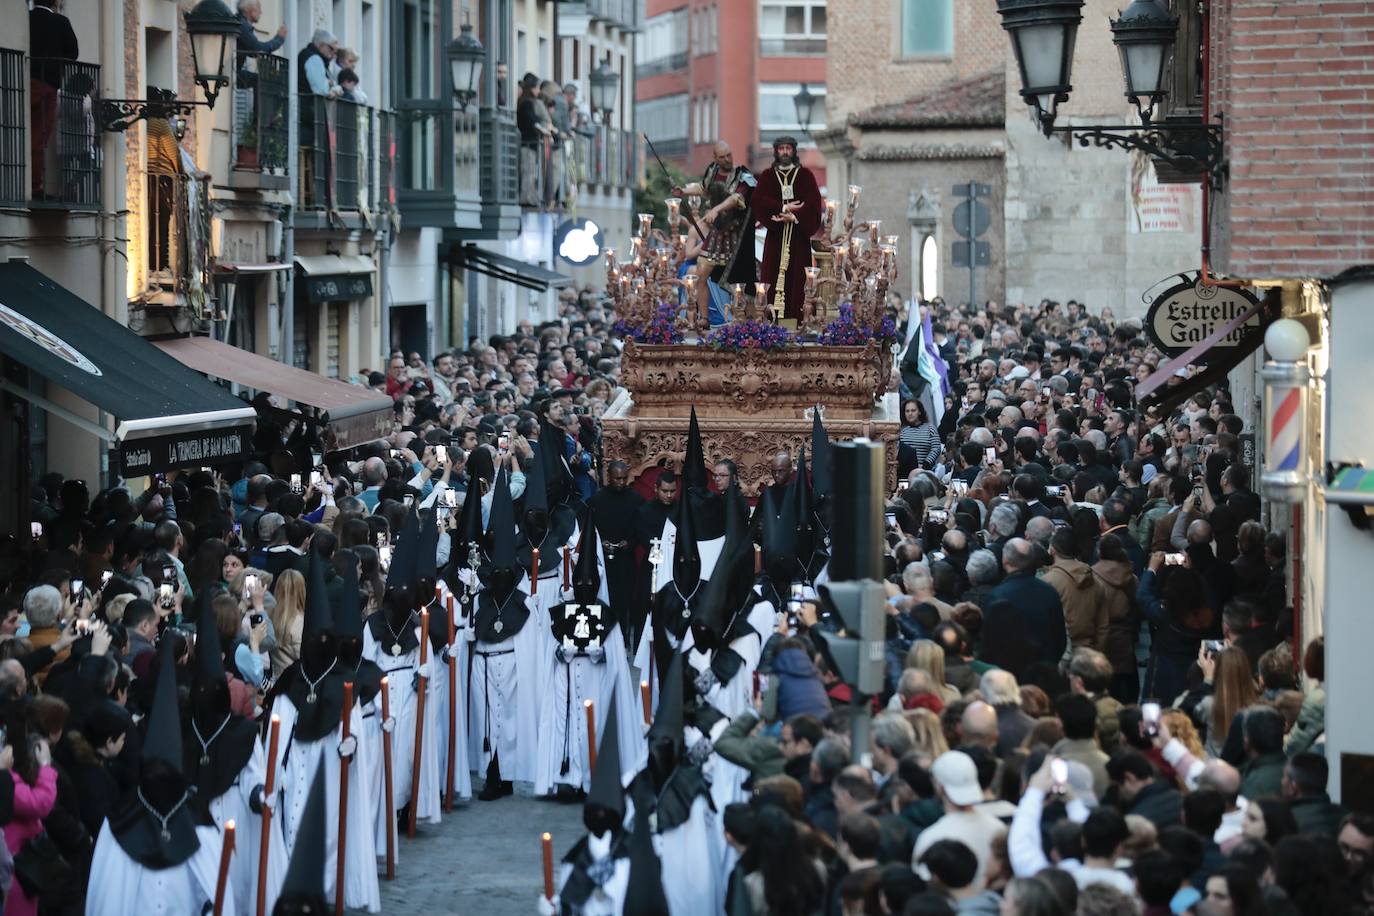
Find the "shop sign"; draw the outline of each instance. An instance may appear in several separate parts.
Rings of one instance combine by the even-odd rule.
[[[181,467],[207,466],[240,460],[248,451],[251,443],[252,425],[245,425],[222,429],[202,430],[159,436],[144,437],[123,442],[120,448],[120,474],[126,478],[137,477]]]
[[[1159,349],[1170,356],[1177,356],[1205,340],[1214,332],[1257,304],[1260,300],[1248,289],[1197,285],[1197,274],[1179,274],[1179,282],[1167,289],[1151,304],[1144,321],[1144,331]],[[1215,344],[1215,348],[1229,349],[1250,343],[1253,336],[1263,333],[1261,315],[1258,311],[1245,322]],[[1207,362],[1205,353],[1197,362]]]

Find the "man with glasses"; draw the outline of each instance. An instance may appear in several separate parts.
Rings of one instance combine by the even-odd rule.
[[[1374,816],[1363,813],[1351,813],[1344,818],[1337,836],[1338,845],[1346,863],[1347,873],[1352,880],[1358,884],[1369,873],[1374,862]]]
[[[731,485],[737,483],[737,466],[732,460],[722,459],[714,464],[712,470],[712,477],[713,487],[716,492],[723,493],[727,491]]]

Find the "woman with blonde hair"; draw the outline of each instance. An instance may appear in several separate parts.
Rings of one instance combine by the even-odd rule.
[[[298,659],[302,643],[306,587],[303,576],[297,570],[287,569],[282,572],[276,585],[276,605],[269,614],[277,637],[277,644],[271,655],[273,671],[279,674]]]
[[[943,702],[948,704],[961,698],[959,691],[947,683],[945,675],[945,661],[943,648],[933,641],[921,639],[913,643],[906,656],[904,668],[917,668],[926,672],[930,675]]]
[[[913,751],[927,766],[949,749],[944,734],[939,715],[924,707],[904,711],[902,715],[911,726],[915,736]]]
[[[1212,685],[1213,693],[1198,705],[1197,720],[1206,730],[1204,749],[1212,756],[1220,756],[1233,720],[1240,711],[1254,704],[1259,697],[1259,691],[1251,672],[1251,666],[1247,654],[1238,647],[1227,647],[1214,654],[1210,653],[1205,642],[1198,655],[1198,663],[1204,675],[1204,680]]]

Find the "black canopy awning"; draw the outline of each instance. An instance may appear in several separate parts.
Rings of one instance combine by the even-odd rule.
[[[0,352],[47,380],[117,418],[114,434],[17,385],[0,378],[0,388],[57,414],[94,435],[119,444],[121,472],[125,477],[144,475],[178,467],[209,465],[240,459],[250,447],[254,410],[228,391],[212,383],[24,262],[0,263]]]
[[[454,248],[457,259],[468,268],[500,280],[510,282],[525,288],[540,292],[569,285],[572,278],[533,264],[520,261],[513,258],[471,245]]]

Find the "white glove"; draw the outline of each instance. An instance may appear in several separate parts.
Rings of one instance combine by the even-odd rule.
[[[357,746],[357,741],[355,737],[351,735],[339,742],[338,751],[340,758],[347,760],[352,758],[356,752]]]
[[[541,895],[538,899],[538,913],[542,916],[556,916],[558,909],[555,903]]]
[[[393,732],[396,726],[397,721],[395,717],[394,716],[381,720],[381,728],[384,732],[389,734]]]
[[[420,677],[428,679],[432,677],[432,661],[428,660],[423,663],[416,666],[416,674]]]

